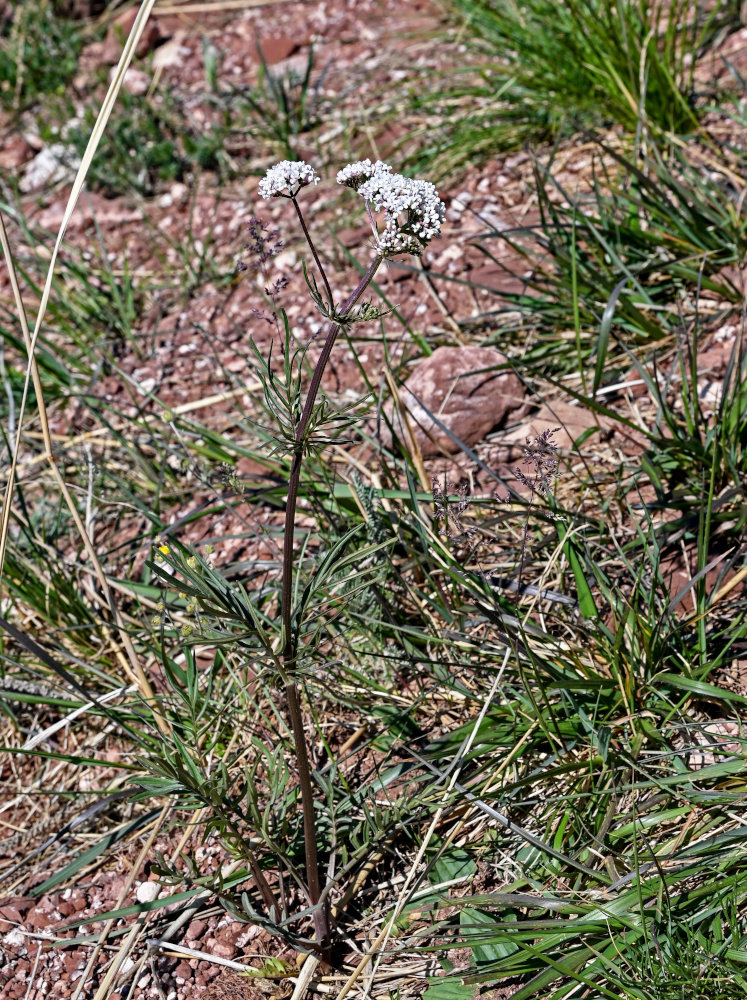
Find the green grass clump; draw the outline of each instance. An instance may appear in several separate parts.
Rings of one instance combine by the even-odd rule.
[[[533,142],[570,135],[579,127],[619,126],[631,133],[690,134],[697,130],[703,100],[696,89],[694,73],[698,57],[725,24],[739,25],[739,4],[729,0],[706,5],[698,0],[675,0],[669,3],[650,3],[645,0],[572,0],[566,3],[540,0],[518,3],[511,0],[452,0],[447,9],[463,19],[461,41],[472,55],[458,75],[444,75],[435,89],[429,80],[416,106],[429,117],[426,159],[437,155],[443,171]]]
[[[7,110],[18,111],[37,101],[42,95],[62,94],[68,86],[77,68],[78,57],[82,44],[82,37],[79,27],[73,21],[56,16],[51,1],[31,2],[25,1],[13,5],[13,17],[5,26],[0,25],[0,104]]]
[[[219,53],[211,46],[204,51],[206,78],[209,88],[209,103],[219,111],[228,137],[250,136],[253,140],[274,151],[279,158],[294,159],[300,157],[299,147],[313,142],[314,133],[325,117],[329,118],[329,103],[323,100],[322,88],[329,65],[314,76],[315,59],[314,50],[311,45],[305,64],[299,68],[292,67],[281,72],[267,64],[260,45],[257,50],[260,65],[257,82],[252,85],[226,87],[218,85]]]
[[[534,332],[524,359],[560,373],[574,366],[582,374],[590,363],[597,369],[591,382],[598,389],[611,340],[626,347],[659,347],[673,344],[683,323],[689,328],[698,315],[702,295],[709,294],[726,311],[740,303],[743,292],[734,282],[734,269],[745,253],[747,232],[729,176],[728,164],[714,159],[707,177],[701,164],[690,163],[686,153],[668,148],[665,155],[651,142],[646,155],[630,155],[590,136],[591,167],[579,186],[572,191],[559,180],[554,157],[535,161],[535,183],[540,217],[538,222],[497,231],[488,226],[473,241],[491,262],[501,267],[501,250],[507,244],[529,273],[524,294],[509,294],[502,298],[521,309],[524,326]],[[488,306],[481,319],[500,323],[500,316]],[[558,341],[557,330],[565,326],[574,332]],[[606,381],[616,376],[611,365],[604,374]]]
[[[223,151],[226,135],[220,125],[201,127],[191,120],[177,101],[164,93],[145,103],[124,91],[88,174],[90,185],[109,196],[134,192],[142,196],[151,196],[163,185],[192,176],[194,171],[211,170],[221,172],[228,168]],[[84,112],[81,121],[65,131],[66,141],[82,156],[98,111],[90,104]],[[52,137],[52,132],[47,125],[43,131]]]

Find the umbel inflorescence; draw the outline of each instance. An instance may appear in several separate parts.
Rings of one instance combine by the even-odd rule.
[[[337,182],[356,191],[365,201],[374,238],[377,255],[382,258],[402,253],[421,254],[432,238],[439,238],[446,208],[432,183],[406,177],[393,171],[391,166],[381,161],[367,159],[349,164],[337,173]],[[259,194],[266,199],[279,196],[294,199],[302,186],[319,183],[319,176],[310,165],[301,161],[282,161],[269,169],[259,186]],[[379,227],[374,214],[384,212],[383,226]]]

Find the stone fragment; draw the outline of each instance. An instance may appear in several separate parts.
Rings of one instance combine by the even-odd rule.
[[[49,184],[53,184],[63,180],[72,180],[81,162],[76,151],[61,143],[54,143],[43,148],[27,165],[19,185],[21,193],[32,193],[40,190]]]
[[[445,452],[452,455],[460,450],[459,445],[429,416],[429,412],[464,444],[471,447],[503,421],[510,412],[523,410],[524,405],[524,389],[519,379],[510,369],[485,371],[507,364],[507,357],[495,348],[469,347],[440,347],[429,357],[419,362],[400,390],[400,401],[407,411],[408,421],[424,457],[432,457]],[[396,413],[392,420],[398,437],[408,440]],[[382,441],[387,447],[392,443],[382,431]]]
[[[152,902],[158,897],[161,887],[155,882],[148,881],[140,884],[136,890],[136,897],[139,903],[147,903]]]
[[[196,940],[200,938],[204,932],[206,927],[205,921],[198,919],[194,919],[189,923],[186,933],[186,939],[191,940]]]
[[[151,81],[151,76],[145,72],[130,65],[126,72],[122,84],[123,88],[132,96],[144,96],[148,91]],[[117,71],[112,67],[112,75]]]
[[[68,231],[78,231],[87,229],[93,225],[94,219],[101,228],[111,228],[120,227],[127,223],[142,221],[142,214],[139,210],[128,207],[121,199],[108,199],[94,192],[85,191],[81,196],[71,217],[68,227]],[[54,202],[41,213],[37,221],[42,228],[53,231],[59,230],[67,204],[67,196]]]
[[[132,30],[140,6],[132,6],[119,15],[110,25],[99,55],[101,62],[106,65],[113,65],[118,63],[125,44]],[[165,38],[157,19],[150,18],[145,26],[136,48],[135,53],[136,57],[141,58],[157,47]]]
[[[528,438],[531,442],[539,435],[548,431],[554,431],[552,441],[559,450],[564,451],[572,449],[576,440],[588,430],[598,427],[600,435],[608,435],[615,429],[615,421],[608,417],[597,415],[590,409],[555,400],[552,404],[544,404],[523,423],[501,437],[501,444],[514,446],[523,450]]]
[[[278,36],[276,37],[268,37],[260,40],[259,45],[263,57],[265,62],[268,66],[278,63],[288,58],[299,50],[300,46],[299,40],[284,36]]]
[[[232,960],[237,953],[237,949],[235,945],[225,941],[217,941],[213,947],[212,951],[215,956],[228,960]]]
[[[0,934],[4,934],[13,930],[13,928],[22,922],[22,916],[17,907],[10,905],[4,905],[0,907]]]
[[[7,170],[17,170],[34,156],[33,148],[24,136],[19,132],[11,133],[6,136],[0,148],[0,169]]]
[[[191,53],[191,49],[187,46],[183,44],[185,36],[183,32],[177,32],[171,39],[158,47],[153,56],[152,67],[153,71],[161,70],[181,66],[185,60]]]
[[[178,984],[181,982],[191,981],[192,977],[192,970],[187,959],[180,961],[172,973]]]
[[[26,917],[26,923],[30,928],[38,930],[43,929],[51,925],[54,921],[50,913],[46,911],[42,904],[30,910]]]

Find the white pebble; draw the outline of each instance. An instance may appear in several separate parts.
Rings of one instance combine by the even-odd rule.
[[[154,901],[158,897],[160,890],[160,886],[154,882],[149,881],[141,883],[137,888],[136,897],[139,903],[146,903]]]

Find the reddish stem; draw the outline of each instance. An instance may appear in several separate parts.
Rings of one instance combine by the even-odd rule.
[[[300,704],[299,688],[295,678],[297,649],[292,630],[293,557],[295,517],[306,434],[323,375],[342,324],[332,321],[329,326],[324,345],[315,365],[305,403],[297,428],[287,496],[284,531],[281,598],[281,611],[284,641],[282,656],[289,678],[286,684],[286,695],[297,760],[304,827],[306,878],[310,906],[318,906],[321,896],[314,811],[314,800],[308,751]],[[315,933],[324,958],[328,958],[331,939],[329,905],[327,901],[314,912]],[[362,277],[358,285],[343,305],[340,314],[343,319],[355,305],[374,276],[382,258],[377,256]],[[294,199],[308,241],[319,267],[332,302],[328,283],[302,219],[301,213]]]

